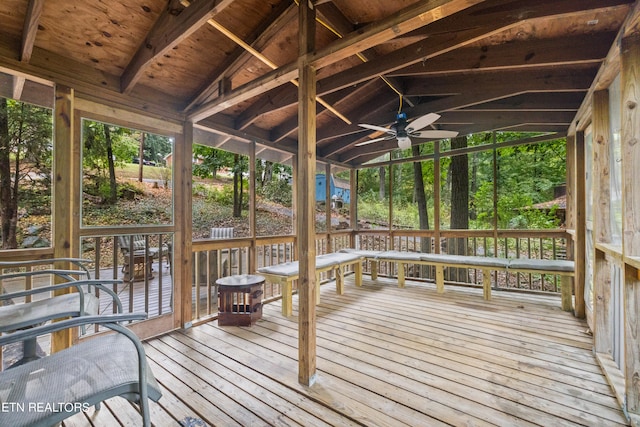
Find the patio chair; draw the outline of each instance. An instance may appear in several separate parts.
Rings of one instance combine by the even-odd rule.
[[[141,235],[122,235],[118,237],[118,243],[120,250],[124,257],[124,261],[122,269],[125,281],[138,281],[146,279],[144,278],[153,279],[152,262],[157,259],[161,262],[163,258],[166,258],[167,264],[171,269],[171,249],[169,244],[163,243],[162,247],[147,247],[148,237]],[[129,267],[133,264],[133,270]]]
[[[151,425],[148,399],[159,401],[161,392],[147,361],[144,349],[137,335],[118,323],[146,319],[146,313],[78,317],[8,334],[0,337],[0,346],[32,339],[58,331],[93,324],[103,325],[116,333],[103,334],[46,357],[0,372],[0,401],[11,403],[22,410],[0,411],[0,426],[48,426],[55,425],[76,413],[83,411],[94,405],[98,411],[102,401],[118,396],[139,403],[143,426],[147,427]],[[30,409],[37,405],[37,410]]]

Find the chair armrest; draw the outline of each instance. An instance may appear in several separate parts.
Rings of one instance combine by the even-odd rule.
[[[70,287],[76,287],[78,292],[82,293],[82,289],[81,286],[95,287],[102,290],[111,296],[118,309],[119,314],[123,312],[122,304],[117,294],[111,289],[105,286],[108,284],[123,284],[122,280],[114,279],[88,279],[84,280],[75,280],[63,283],[49,285],[49,286],[40,287],[27,290],[13,292],[0,295],[0,301],[10,299],[23,297],[34,294],[69,288]],[[81,294],[81,308],[85,305]]]
[[[85,271],[87,275],[91,275],[89,271],[85,264],[92,263],[93,261],[87,259],[77,258],[45,258],[34,260],[22,261],[0,262],[0,269],[4,268],[15,267],[20,267],[40,265],[47,264],[53,264],[57,262],[67,262],[75,265]]]
[[[21,272],[5,274],[0,276],[0,281],[8,279],[24,277],[44,275],[54,275],[69,280],[77,280],[71,276],[87,275],[88,277],[88,273],[82,270],[70,270],[50,269],[45,270],[41,270]]]
[[[75,317],[27,329],[5,334],[0,337],[0,346],[35,338],[40,336],[67,329],[77,327],[93,324],[100,324],[119,332],[127,328],[119,327],[118,322],[127,322],[139,320],[144,320],[148,317],[146,313],[129,313],[125,314],[116,314]]]

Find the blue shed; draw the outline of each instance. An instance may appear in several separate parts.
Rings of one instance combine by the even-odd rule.
[[[342,202],[346,204],[350,203],[350,182],[331,175],[330,182],[330,196],[332,200],[337,199],[342,200]],[[316,174],[316,202],[324,202],[326,195],[326,176],[323,174]]]

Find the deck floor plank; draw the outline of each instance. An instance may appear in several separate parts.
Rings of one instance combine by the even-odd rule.
[[[317,382],[310,388],[297,383],[298,295],[293,298],[294,316],[283,318],[279,301],[263,306],[263,318],[251,327],[221,327],[214,321],[146,341],[145,346],[152,370],[164,390],[162,399],[151,405],[154,426],[176,425],[188,417],[201,419],[210,426],[310,425],[317,426],[534,426],[623,426],[628,424],[591,351],[593,343],[586,322],[560,310],[560,297],[533,294],[494,291],[490,302],[482,300],[482,288],[446,287],[446,292],[438,295],[433,284],[408,281],[402,290],[394,280],[382,277],[375,281],[365,279],[362,287],[355,286],[351,275],[346,280],[344,295],[336,295],[333,282],[321,287],[321,303],[317,307]],[[106,418],[117,415],[122,426],[139,421],[135,406],[126,401],[111,399],[103,408]],[[90,413],[75,415],[67,426],[87,426]],[[113,425],[96,418],[95,426]]]

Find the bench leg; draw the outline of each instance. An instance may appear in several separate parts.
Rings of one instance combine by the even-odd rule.
[[[440,265],[436,265],[436,285],[437,293],[444,293],[444,266]]]
[[[358,262],[354,264],[355,283],[358,287],[362,286],[362,261],[358,261]]]
[[[398,278],[398,287],[400,288],[404,288],[405,286],[405,270],[404,263],[400,261],[397,263],[398,269],[398,274],[397,272]]]
[[[280,282],[281,286],[282,298],[282,312],[283,316],[287,316],[287,317],[292,315],[292,282],[286,279]]]
[[[490,270],[486,269],[482,269],[483,279],[483,296],[486,301],[487,299],[487,301],[491,299],[491,274]]]
[[[573,277],[569,276],[561,276],[561,291],[562,311],[573,311],[572,302],[572,295],[573,281]]]
[[[316,305],[319,304],[320,304],[320,277],[318,272],[316,275],[316,281],[315,285],[316,293]]]
[[[378,261],[374,260],[372,260],[371,263],[371,279],[373,280],[377,280],[378,276]]]
[[[335,274],[336,288],[336,292],[339,296],[344,294],[344,275],[343,270],[341,266],[337,266]]]

